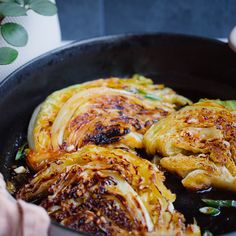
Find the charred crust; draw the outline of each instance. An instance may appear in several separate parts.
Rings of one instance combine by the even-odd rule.
[[[127,231],[138,230],[140,226],[133,220],[132,216],[127,213],[125,197],[118,194],[114,194],[107,192],[107,186],[112,185],[116,185],[116,181],[110,176],[103,177],[96,173],[88,180],[80,180],[75,178],[74,182],[65,188],[52,198],[48,198],[43,201],[41,205],[50,212],[50,208],[54,206],[59,206],[60,210],[51,213],[50,216],[59,222],[75,230],[89,233],[109,235],[109,233],[112,229],[115,226]],[[70,203],[70,199],[74,199],[74,203]],[[80,189],[81,194],[77,194]],[[105,231],[101,229],[106,229]]]
[[[68,125],[67,130],[68,139],[75,145],[75,149],[85,145],[91,143],[98,145],[110,144],[112,143],[119,142],[123,136],[133,131],[137,131],[142,134],[144,134],[146,129],[149,127],[163,116],[167,116],[168,112],[160,108],[153,107],[151,109],[137,103],[128,97],[124,96],[114,95],[104,95],[91,100],[87,110],[84,114],[80,114],[71,120]],[[77,134],[82,127],[86,127],[87,133],[82,137],[77,139],[80,139],[77,144],[76,138]],[[65,142],[59,147],[63,150],[67,150],[68,145],[66,139]],[[145,121],[145,117],[149,116],[150,120]],[[96,119],[101,121],[92,123]],[[90,121],[92,125],[89,126]]]
[[[95,132],[93,134],[89,134],[85,137],[84,142],[84,144],[93,143],[97,145],[112,144],[110,143],[118,142],[121,138],[121,136],[123,136],[129,133],[130,131],[130,129],[128,128],[124,128],[119,125],[115,125],[106,127],[104,126],[100,123],[96,124]]]

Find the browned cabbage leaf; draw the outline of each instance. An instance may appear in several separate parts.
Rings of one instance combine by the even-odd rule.
[[[158,154],[162,157],[159,164],[171,172],[175,172],[183,178],[182,182],[185,187],[198,190],[207,188],[213,186],[236,191],[236,138],[236,117],[232,109],[232,104],[230,109],[227,109],[230,103],[216,101],[203,100],[191,106],[187,106],[163,119],[148,130],[144,138],[144,144],[147,152],[151,154]]]
[[[85,145],[90,144],[102,145],[117,144],[123,144],[131,148],[143,148],[143,135],[153,122],[157,121],[174,111],[175,106],[184,105],[191,102],[183,97],[177,94],[172,90],[161,85],[154,85],[151,80],[140,76],[135,76],[130,79],[124,79],[112,78],[105,80],[97,80],[79,85],[77,85],[55,92],[51,95],[35,110],[30,123],[28,131],[28,140],[31,151],[27,159],[29,164],[33,169],[38,170],[50,159],[50,155],[55,157],[55,152],[72,152]]]
[[[91,145],[87,145],[76,152],[63,154],[55,161],[37,173],[31,181],[18,192],[17,197],[23,199],[32,201],[37,199],[48,212],[51,217],[62,224],[75,230],[85,232],[102,235],[200,235],[200,231],[197,225],[191,225],[185,226],[184,222],[184,218],[181,214],[174,210],[173,203],[176,197],[163,184],[164,178],[163,174],[158,170],[156,166],[148,161],[138,157],[135,152],[122,148],[107,148]]]

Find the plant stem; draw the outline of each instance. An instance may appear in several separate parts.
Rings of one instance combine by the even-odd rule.
[[[0,26],[1,24],[1,23],[4,18],[5,17],[0,16]]]

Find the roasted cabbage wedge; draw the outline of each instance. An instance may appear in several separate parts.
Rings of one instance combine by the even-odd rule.
[[[184,221],[184,217],[174,209],[173,204],[175,197],[163,184],[164,179],[163,175],[154,164],[137,156],[135,152],[125,148],[106,148],[93,145],[88,145],[73,153],[63,153],[56,161],[49,164],[35,175],[31,181],[18,192],[17,197],[29,201],[39,200],[41,205],[46,209],[51,217],[62,224],[75,230],[101,235],[200,235],[200,229],[196,224],[185,226]]]
[[[117,144],[124,144],[132,148],[143,148],[143,135],[153,122],[157,121],[174,111],[176,106],[184,105],[191,102],[189,100],[177,94],[172,90],[161,85],[154,85],[151,80],[137,75],[130,79],[122,79],[114,78],[97,80],[79,85],[77,85],[55,92],[51,95],[40,105],[36,109],[30,121],[28,132],[28,140],[30,151],[27,159],[29,164],[33,169],[38,170],[49,160],[51,156],[55,157],[55,153],[63,151],[72,152],[85,145],[90,144],[102,145]]]
[[[148,130],[144,137],[144,144],[147,152],[151,154],[158,154],[157,160],[160,160],[160,165],[169,171],[176,173],[183,178],[182,182],[185,187],[196,190],[214,187],[236,191],[236,118],[234,109],[231,101],[229,102],[217,100],[203,100],[190,106],[187,106],[163,119]]]

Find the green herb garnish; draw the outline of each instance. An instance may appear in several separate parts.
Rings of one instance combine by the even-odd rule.
[[[146,98],[151,100],[155,100],[159,101],[163,100],[159,97],[158,97],[154,94],[148,93],[143,90],[139,89],[135,90],[138,91],[136,92],[142,95]]]
[[[16,154],[15,159],[16,161],[24,158],[25,156],[25,149],[27,145],[27,143],[26,143],[22,145],[18,150]]]
[[[143,97],[153,100],[161,101],[161,98],[158,97],[153,94],[150,94],[148,93]]]
[[[199,209],[200,212],[207,215],[216,216],[220,214],[220,210],[216,208],[210,207],[203,207]]]
[[[236,207],[236,201],[234,200],[218,200],[206,199],[202,199],[202,201],[206,203],[208,205],[214,207]]]

